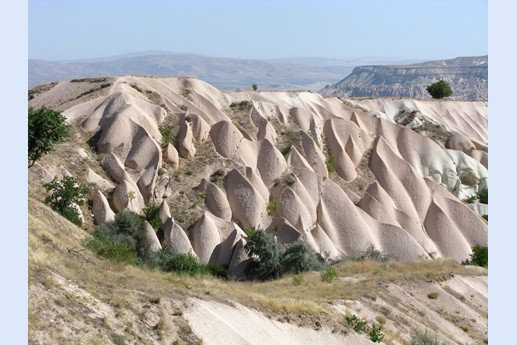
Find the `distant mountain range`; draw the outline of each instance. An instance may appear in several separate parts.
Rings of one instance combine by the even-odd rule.
[[[445,80],[451,85],[454,95],[450,98],[460,100],[488,100],[488,56],[480,56],[478,57],[459,57],[454,59],[431,61],[407,65],[373,65],[361,66],[354,68],[351,74],[335,84],[328,85],[318,92],[324,95],[329,95],[349,97],[391,97],[426,98],[430,97],[426,90],[426,86],[441,79]]]
[[[223,58],[159,51],[146,51],[110,57],[91,59],[60,61],[51,61],[35,59],[28,59],[28,83],[29,89],[40,84],[85,77],[130,75],[149,76],[189,76],[201,79],[223,90],[232,90],[250,88],[253,83],[257,83],[260,89],[286,90],[299,89],[316,91],[328,84],[336,82],[351,72],[355,66],[363,64],[387,64],[417,62],[413,60],[406,60],[387,58],[362,58],[334,59],[318,57],[302,57],[262,60]]]

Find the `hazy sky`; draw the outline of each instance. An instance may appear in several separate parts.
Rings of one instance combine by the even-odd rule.
[[[484,55],[488,53],[488,33],[487,0],[382,0],[302,1],[298,0],[254,1],[243,0],[239,1],[109,0],[29,0],[29,58],[58,60],[103,57],[147,50],[163,50],[223,57],[252,58],[271,58],[313,56],[342,58],[347,57],[384,57],[426,59],[441,59],[462,56]]]

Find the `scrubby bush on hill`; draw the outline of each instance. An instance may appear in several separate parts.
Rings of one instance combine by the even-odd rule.
[[[440,99],[452,96],[453,92],[450,86],[447,82],[446,82],[442,80],[439,81],[434,83],[426,87],[427,92],[433,97],[431,98]]]
[[[56,144],[60,143],[65,141],[69,134],[68,128],[65,122],[65,118],[60,112],[44,107],[37,109],[30,107],[28,109],[28,168],[32,167],[39,158],[48,153],[54,150]]]
[[[303,240],[298,240],[289,246],[285,251],[282,256],[281,261],[281,269],[283,273],[291,273],[298,274],[304,272],[315,270],[320,270],[323,266],[316,258],[313,254],[313,252],[309,245]]]
[[[472,254],[470,255],[470,259],[468,259],[462,262],[462,264],[467,265],[476,265],[478,266],[487,268],[488,266],[488,247],[479,245],[475,245],[472,249]]]
[[[158,205],[152,204],[143,209],[142,211],[144,218],[155,230],[159,229],[162,224],[162,222],[160,216],[160,208]]]
[[[250,258],[247,268],[247,272],[248,276],[259,280],[268,280],[275,279],[280,277],[280,270],[281,250],[279,245],[272,236],[261,230],[256,230],[250,235],[244,248]]]
[[[297,274],[313,270],[319,270],[323,268],[323,264],[319,262],[314,255],[312,250],[306,242],[299,240],[290,245],[284,250],[276,241],[274,237],[262,230],[255,230],[248,234],[247,244],[244,247],[250,259],[247,269],[247,274],[251,279],[268,280],[279,278],[286,273]]]
[[[163,250],[161,251],[150,254],[147,262],[150,267],[159,269],[166,272],[175,272],[180,274],[195,275],[205,274],[209,272],[206,267],[202,265],[196,257],[189,253],[187,254],[180,254],[174,253],[168,250]]]
[[[80,213],[76,207],[84,205],[86,198],[85,198],[89,191],[88,187],[84,185],[71,176],[65,176],[61,181],[55,179],[52,181],[43,185],[47,191],[52,193],[46,197],[44,201],[47,204],[54,210],[73,223],[79,226],[83,225]]]
[[[441,342],[436,334],[433,336],[427,332],[427,330],[426,329],[424,333],[419,332],[412,334],[411,339],[411,345],[446,345],[446,343],[445,342]]]
[[[88,246],[99,255],[117,261],[124,261],[135,264],[136,260],[127,260],[123,257],[132,257],[124,251],[119,252],[114,250],[105,252],[103,248],[124,248],[129,252],[133,253],[135,257],[144,255],[143,235],[145,230],[142,217],[131,211],[125,210],[115,216],[114,220],[96,226],[94,230],[94,239],[88,243]],[[115,255],[120,253],[121,257]],[[103,246],[98,245],[103,242]]]

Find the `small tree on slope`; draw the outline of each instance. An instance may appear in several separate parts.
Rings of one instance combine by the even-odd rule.
[[[434,83],[428,86],[427,87],[426,89],[431,96],[435,99],[441,99],[445,97],[449,97],[453,94],[452,90],[450,86],[447,82],[446,82],[442,80],[439,81]]]
[[[65,118],[57,111],[43,107],[38,109],[34,109],[31,107],[28,108],[28,160],[29,168],[33,166],[40,157],[52,151],[57,143],[64,142],[69,134],[68,129],[65,122]]]

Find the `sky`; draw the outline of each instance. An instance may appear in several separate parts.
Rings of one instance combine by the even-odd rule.
[[[227,0],[219,1],[195,0],[191,1],[159,0],[28,0],[28,57],[49,60],[67,60],[105,57],[150,50],[159,50],[219,57],[262,59],[313,56],[333,58],[378,57],[421,59],[443,59],[461,56],[488,55],[488,0],[375,0],[309,1],[281,0],[271,1]]]

